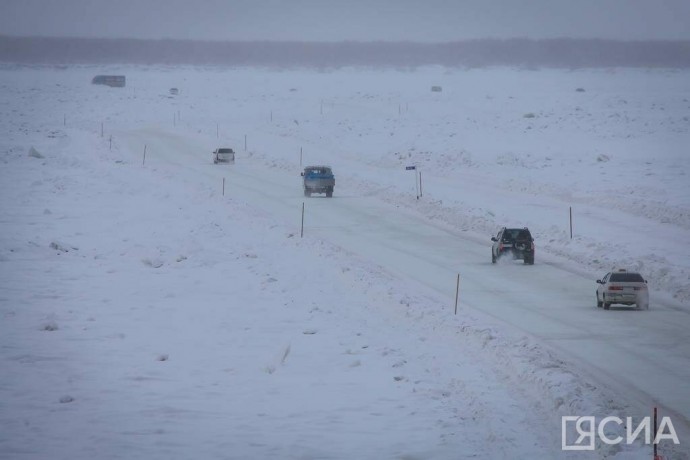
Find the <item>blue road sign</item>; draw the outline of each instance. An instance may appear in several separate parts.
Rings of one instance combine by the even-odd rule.
[[[406,168],[404,169],[409,170],[415,170],[416,168],[416,166],[406,166]]]

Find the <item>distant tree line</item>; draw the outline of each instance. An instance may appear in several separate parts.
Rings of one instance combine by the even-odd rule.
[[[622,41],[595,39],[484,39],[442,43],[382,42],[301,42],[239,41],[226,42],[212,41],[20,37],[0,36],[0,62],[61,65],[68,64],[139,64],[206,65],[331,68],[357,66],[413,69],[420,66],[433,65],[456,67],[513,66],[531,68],[546,67],[569,68],[623,67],[653,67],[690,68],[690,41]]]

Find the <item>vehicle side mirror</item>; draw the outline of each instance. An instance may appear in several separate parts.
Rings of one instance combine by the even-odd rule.
[[[302,172],[299,174],[303,177],[304,176],[304,172]]]
[[[497,240],[497,238],[496,237],[492,237],[491,240],[491,241],[496,242]]]
[[[600,284],[604,284],[603,283],[601,279],[599,279],[595,281],[597,282],[596,283]]]

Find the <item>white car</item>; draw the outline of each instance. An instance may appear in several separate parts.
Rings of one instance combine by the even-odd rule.
[[[224,163],[228,163],[233,164],[235,161],[235,153],[232,148],[218,148],[213,151],[213,164]]]
[[[602,307],[607,311],[611,304],[620,304],[629,306],[634,305],[639,309],[649,309],[649,298],[647,282],[640,273],[624,270],[624,269],[607,273],[602,279],[597,280],[598,286],[596,292],[597,307]]]

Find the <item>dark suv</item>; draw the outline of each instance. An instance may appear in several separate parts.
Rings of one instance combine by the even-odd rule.
[[[497,236],[490,239],[493,241],[492,248],[492,255],[491,257],[492,263],[496,263],[499,258],[505,255],[509,255],[514,259],[522,259],[525,264],[534,264],[534,258],[535,250],[534,241],[528,228],[508,228],[504,227],[498,232]]]

